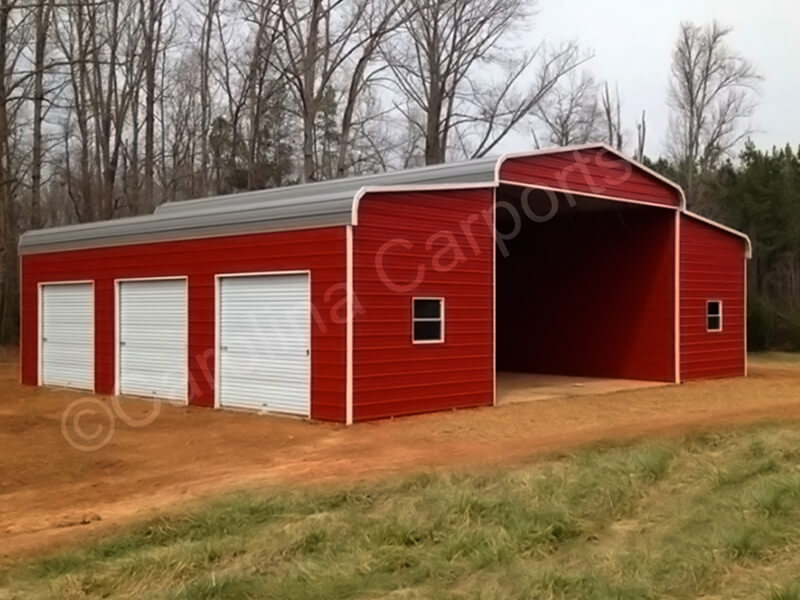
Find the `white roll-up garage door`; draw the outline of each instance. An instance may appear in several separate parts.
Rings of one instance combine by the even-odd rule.
[[[311,317],[309,278],[307,274],[281,274],[264,276],[224,277],[219,280],[219,406],[257,409],[303,416],[310,416],[310,339]]]
[[[119,392],[123,394],[185,401],[187,395],[188,375],[187,291],[185,278],[158,280],[124,281],[119,283],[119,332],[118,336],[119,352]]]
[[[46,284],[41,286],[41,384],[92,390],[94,386],[94,316],[93,285],[88,283]]]

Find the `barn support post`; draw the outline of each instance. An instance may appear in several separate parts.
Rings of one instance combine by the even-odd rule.
[[[675,314],[674,318],[675,338],[675,383],[679,384],[681,382],[680,363],[681,358],[680,345],[680,318],[681,314],[680,305],[681,301],[680,292],[680,264],[681,260],[680,243],[680,230],[681,210],[676,210],[675,215],[675,263],[674,267],[675,285]]]
[[[346,382],[345,386],[346,392],[346,425],[353,425],[353,323],[354,313],[353,309],[354,303],[353,272],[353,226],[349,224],[346,228]]]

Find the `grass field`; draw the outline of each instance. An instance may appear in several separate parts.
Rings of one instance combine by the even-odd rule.
[[[755,428],[618,447],[601,447],[508,470],[432,474],[391,483],[299,491],[276,490],[228,497],[186,513],[160,518],[80,549],[7,567],[0,573],[0,598],[107,598],[208,599],[469,598],[480,599],[519,598],[631,599],[636,598],[762,598],[766,600],[800,600],[800,427],[764,426]]]

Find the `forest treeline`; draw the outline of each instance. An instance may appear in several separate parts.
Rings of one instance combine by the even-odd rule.
[[[493,154],[512,135],[516,145],[535,147],[602,141],[640,160],[646,160],[647,124],[644,110],[630,123],[618,86],[591,73],[592,52],[577,41],[533,37],[538,6],[533,0],[0,0],[0,219],[0,343],[14,343],[18,332],[18,237],[24,230],[149,213],[159,203],[458,160]],[[651,149],[655,166],[685,186],[691,207],[746,231],[754,238],[756,257],[751,266],[753,343],[761,347],[797,346],[797,154],[790,149],[759,151],[750,146],[739,157],[761,80],[754,66],[728,46],[730,30],[716,23],[701,26],[686,22],[678,30],[664,96],[672,114],[664,148]]]

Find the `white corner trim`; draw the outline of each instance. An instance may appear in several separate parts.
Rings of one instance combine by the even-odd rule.
[[[497,188],[494,188],[492,198],[492,303],[492,401],[492,405],[497,407],[497,263],[497,233],[496,218]]]
[[[353,225],[346,226],[346,399],[346,425],[353,425],[353,379],[354,375],[353,366],[354,322],[354,259],[353,236]]]
[[[681,297],[681,288],[680,284],[681,274],[680,268],[681,264],[681,248],[680,211],[675,213],[675,219],[674,280],[674,292],[675,296],[674,303],[674,328],[675,346],[674,350],[675,372],[675,383],[681,383]]]
[[[744,361],[744,376],[748,376],[749,367],[748,344],[748,304],[747,306],[748,298],[748,283],[747,260],[745,258],[743,268],[743,299],[744,303],[743,308],[743,321]]]

